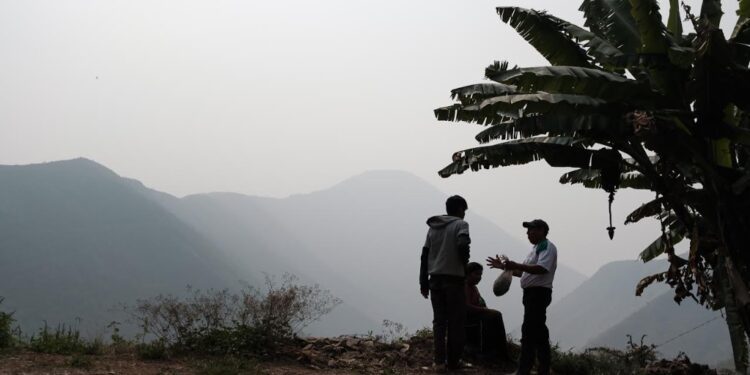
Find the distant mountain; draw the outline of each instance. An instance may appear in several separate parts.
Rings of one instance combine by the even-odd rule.
[[[172,214],[146,197],[130,183],[100,165],[84,158],[66,161],[23,166],[0,166],[0,296],[6,297],[2,309],[15,310],[15,316],[27,332],[40,326],[44,320],[53,325],[60,323],[72,324],[81,317],[80,328],[85,331],[101,329],[112,320],[122,317],[107,310],[119,303],[130,302],[160,293],[180,293],[189,284],[199,287],[213,287],[224,286],[240,278],[240,270],[234,267],[231,261],[216,252],[216,246]]]
[[[426,218],[443,212],[446,195],[419,178],[405,172],[381,171],[364,173],[325,190],[278,200],[227,193],[202,194],[179,198],[147,188],[138,181],[124,178],[88,159],[74,160],[22,166],[0,166],[0,296],[7,298],[2,308],[14,310],[25,331],[40,326],[45,319],[49,324],[70,323],[81,317],[83,330],[101,330],[110,320],[122,318],[108,310],[117,303],[129,303],[161,293],[181,293],[187,284],[198,287],[235,287],[240,279],[260,287],[266,275],[295,274],[305,283],[318,283],[345,302],[307,332],[315,334],[363,333],[380,330],[384,318],[407,325],[411,330],[431,325],[431,305],[418,294],[418,260],[427,229]],[[470,214],[467,218],[472,228],[472,259],[479,262],[496,253],[505,253],[518,260],[530,249],[482,217]],[[520,324],[522,311],[519,288],[500,299],[492,298],[490,287],[496,272],[488,271],[482,289],[490,305],[500,306],[509,326]],[[556,299],[575,289],[585,277],[560,264],[555,295]]]
[[[679,306],[673,299],[674,293],[670,290],[653,299],[642,308],[627,317],[609,329],[590,340],[587,347],[604,346],[615,348],[625,348],[627,340],[627,335],[632,335],[634,341],[639,341],[642,336],[646,335],[644,342],[660,346],[656,350],[666,357],[672,357],[684,351],[692,361],[707,364],[714,366],[733,357],[727,325],[720,312],[708,310],[689,299],[684,300]]]
[[[447,196],[416,176],[401,171],[373,171],[356,176],[325,190],[281,199],[258,198],[229,193],[200,194],[187,197],[180,202],[166,202],[173,212],[206,236],[223,245],[224,249],[237,257],[239,263],[253,270],[259,269],[288,271],[318,282],[331,290],[353,308],[367,315],[377,326],[344,326],[336,316],[329,317],[313,328],[322,333],[353,333],[379,329],[381,320],[386,319],[402,323],[413,329],[431,325],[431,304],[419,296],[417,279],[420,252],[427,229],[425,222],[429,216],[442,213]],[[517,259],[524,257],[530,246],[521,243],[487,220],[469,213],[468,218],[472,235],[472,259],[481,263],[488,256],[502,251]],[[508,325],[520,324],[522,312],[519,287],[501,300],[491,297],[491,283],[497,272],[488,271],[482,290],[491,306],[500,303]],[[562,264],[557,272],[556,297],[572,291],[585,277]]]
[[[574,291],[550,307],[547,314],[551,340],[559,344],[562,349],[581,350],[585,348],[601,346],[624,349],[627,345],[627,335],[632,335],[634,342],[640,342],[641,335],[646,335],[644,343],[660,345],[657,349],[663,356],[672,357],[681,352],[687,353],[691,360],[712,365],[731,357],[731,349],[726,325],[718,312],[708,310],[687,299],[678,306],[673,300],[673,291],[667,285],[658,283],[650,285],[640,298],[634,295],[636,283],[644,276],[664,271],[668,268],[666,260],[656,260],[645,264],[638,261],[617,261],[602,266],[592,277],[585,281]],[[696,330],[671,341],[675,337],[715,317],[719,318]]]
[[[552,304],[548,311],[548,323],[552,342],[558,342],[563,349],[575,348],[580,349],[592,338],[602,333],[643,307],[651,300],[668,288],[662,284],[651,285],[640,298],[635,296],[635,286],[642,277],[664,271],[667,267],[665,261],[653,261],[645,264],[637,261],[616,261],[603,266],[593,275],[576,289],[558,302]]]
[[[338,275],[340,271],[333,260],[322,259],[310,252],[310,247],[299,240],[294,232],[286,229],[285,225],[268,212],[266,206],[275,199],[260,198],[228,193],[191,196],[182,199],[153,195],[162,204],[199,232],[217,244],[222,254],[232,259],[233,263],[250,274],[273,277],[289,274],[299,277],[305,284],[320,284],[326,289],[332,290],[334,295],[343,299],[344,303],[323,319],[332,322],[329,326],[317,324],[312,327],[312,332],[318,334],[359,333],[380,329],[381,321],[369,315],[353,304],[348,296],[362,294],[361,290],[357,290]]]

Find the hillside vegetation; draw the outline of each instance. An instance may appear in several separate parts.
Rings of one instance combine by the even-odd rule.
[[[143,334],[133,341],[122,337],[116,324],[112,326],[109,339],[84,339],[75,328],[60,326],[53,329],[46,326],[29,336],[13,325],[12,314],[0,311],[0,371],[27,374],[57,372],[86,374],[95,373],[150,374],[180,373],[185,374],[301,374],[310,373],[341,374],[353,372],[367,374],[408,374],[431,373],[432,333],[426,329],[406,335],[398,324],[387,323],[387,333],[329,338],[301,338],[296,335],[298,328],[307,324],[329,311],[338,301],[324,290],[295,284],[289,280],[282,285],[270,287],[264,292],[248,289],[237,295],[225,291],[194,291],[191,297],[180,298],[161,296],[141,301],[129,311],[143,329]],[[631,342],[629,348],[621,350],[598,348],[579,353],[563,352],[556,348],[553,354],[553,369],[556,374],[718,374],[706,366],[694,364],[684,355],[670,361],[658,359],[652,347]],[[514,363],[494,364],[472,357],[470,352],[466,355],[474,364],[464,373],[483,374],[512,371]],[[510,343],[510,356],[517,358],[519,350],[518,344]]]

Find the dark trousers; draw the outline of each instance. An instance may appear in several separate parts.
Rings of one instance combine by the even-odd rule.
[[[481,312],[473,312],[468,314],[467,320],[471,323],[479,323],[481,330],[481,344],[482,354],[485,358],[499,360],[507,360],[508,358],[506,339],[507,339],[502,315],[499,311],[493,310],[489,310]]]
[[[449,367],[455,366],[459,363],[463,350],[465,338],[464,326],[466,315],[466,308],[464,278],[455,276],[441,275],[431,275],[429,283],[433,311],[434,359],[435,363],[440,365],[447,362]]]
[[[538,370],[538,374],[543,375],[549,374],[550,364],[550,354],[549,333],[546,323],[546,308],[550,305],[552,289],[541,287],[530,287],[523,290],[524,319],[522,325],[521,356],[519,362],[519,369],[518,374],[523,375],[529,374],[536,358],[538,358],[539,365]]]

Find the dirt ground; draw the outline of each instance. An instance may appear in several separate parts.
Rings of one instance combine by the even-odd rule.
[[[152,375],[184,374],[188,375],[205,373],[216,374],[253,374],[286,375],[298,374],[303,375],[317,375],[321,374],[332,375],[357,374],[369,373],[374,374],[400,374],[409,375],[416,374],[425,375],[437,373],[426,367],[381,369],[375,369],[368,371],[344,369],[333,369],[315,368],[297,363],[293,361],[279,362],[265,362],[246,370],[238,372],[210,372],[201,370],[200,360],[186,358],[180,359],[153,361],[138,360],[133,354],[86,356],[56,355],[27,352],[22,353],[0,354],[0,375],[19,375],[71,375],[88,374],[113,375],[117,374]],[[467,374],[503,373],[496,370],[475,368],[461,372]]]

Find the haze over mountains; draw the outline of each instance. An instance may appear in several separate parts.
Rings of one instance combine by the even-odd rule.
[[[665,261],[661,260],[644,264],[637,261],[620,261],[607,264],[601,267],[598,271],[571,293],[557,303],[552,305],[548,311],[548,320],[550,331],[550,335],[561,342],[563,348],[584,348],[592,336],[605,331],[614,325],[645,306],[650,300],[669,289],[665,284],[655,284],[646,289],[641,297],[635,297],[635,286],[642,277],[664,271],[667,267]],[[621,341],[625,341],[624,335]]]
[[[552,340],[559,343],[562,349],[600,347],[626,349],[629,334],[636,344],[645,334],[644,343],[658,345],[657,351],[668,357],[673,357],[684,351],[691,360],[715,365],[732,357],[728,329],[719,311],[712,311],[697,305],[692,299],[686,299],[679,305],[673,300],[674,292],[665,284],[655,283],[648,287],[640,298],[635,296],[635,286],[642,277],[664,271],[668,268],[666,260],[655,260],[645,264],[637,261],[616,261],[604,266],[576,289],[557,303],[552,305],[548,311],[548,324]]]
[[[431,325],[430,303],[419,296],[417,278],[419,255],[427,228],[424,221],[430,216],[442,213],[446,194],[409,173],[396,171],[366,172],[325,190],[281,199],[256,197],[232,193],[207,193],[179,198],[147,188],[135,180],[123,178],[91,160],[77,159],[24,166],[0,166],[0,295],[7,299],[0,308],[13,310],[27,333],[43,323],[72,323],[79,316],[85,333],[99,333],[109,321],[123,318],[109,310],[112,306],[163,293],[180,294],[188,284],[197,287],[237,287],[239,279],[261,286],[266,275],[295,274],[305,283],[318,283],[344,301],[334,312],[309,328],[308,334],[326,335],[379,332],[384,319],[402,323],[412,330]],[[625,342],[624,331],[637,335],[636,328],[664,325],[663,320],[648,320],[657,310],[688,318],[674,319],[677,329],[711,312],[685,309],[662,302],[663,286],[653,286],[642,299],[632,297],[635,284],[640,276],[663,270],[663,263],[614,262],[587,280],[564,264],[575,255],[561,251],[553,304],[548,313],[553,339],[566,348],[602,343],[618,345]],[[504,252],[514,259],[522,259],[530,248],[489,221],[471,213],[467,217],[472,233],[472,260],[482,262],[488,256]],[[521,324],[522,307],[517,279],[509,294],[499,299],[492,296],[491,283],[498,272],[487,270],[480,290],[491,306],[502,310],[509,332]],[[654,329],[653,340],[671,334],[666,329],[660,337]],[[727,329],[719,320],[718,331]]]
[[[259,198],[230,193],[202,194],[178,198],[146,188],[135,180],[120,177],[104,167],[84,158],[36,165],[0,167],[0,212],[2,216],[2,271],[0,295],[7,297],[5,306],[17,311],[16,315],[25,328],[38,327],[44,319],[52,324],[82,318],[84,327],[94,329],[110,322],[105,310],[118,303],[128,303],[160,293],[180,293],[188,283],[195,287],[233,287],[241,279],[260,286],[265,275],[296,274],[306,283],[319,283],[345,302],[309,332],[323,334],[378,332],[384,318],[401,323],[413,330],[431,324],[430,305],[418,294],[418,260],[426,231],[425,218],[443,212],[445,195],[419,178],[404,172],[389,171],[367,172],[326,190],[282,199]],[[491,223],[475,215],[469,215],[474,240],[472,258],[479,261],[500,251],[520,259],[528,248]],[[558,296],[573,290],[585,277],[561,265]],[[509,326],[521,324],[520,294],[517,290],[501,302],[515,308],[504,309]],[[490,295],[490,282],[484,284],[484,293]]]
[[[86,328],[102,327],[111,321],[122,318],[115,313],[110,317],[107,311],[119,302],[131,302],[163,292],[177,292],[189,284],[219,287],[237,279],[241,272],[228,259],[215,255],[215,246],[187,225],[162,208],[150,202],[117,175],[96,163],[84,159],[26,166],[0,166],[0,295],[6,298],[2,308],[17,312],[15,316],[26,331],[40,326],[42,322],[71,324],[81,317]]]

